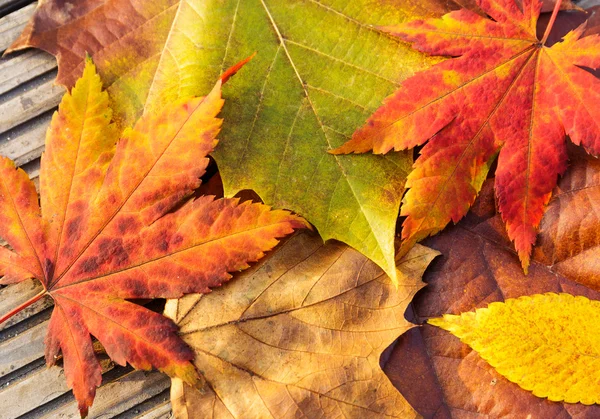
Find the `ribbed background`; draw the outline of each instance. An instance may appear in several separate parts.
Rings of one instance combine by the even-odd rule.
[[[38,302],[0,327],[0,418],[80,418],[72,392],[67,389],[62,369],[58,367],[47,369],[43,358],[44,350],[43,343],[52,307],[51,299]],[[0,154],[12,158],[38,184],[40,156],[44,148],[45,132],[64,91],[62,87],[53,85],[56,74],[56,62],[53,56],[37,50],[28,50],[0,59]],[[101,361],[104,368],[103,383],[99,389],[93,406],[90,410],[89,418],[136,418],[153,419],[170,417],[169,389],[170,379],[159,372],[144,372],[116,366],[105,357]],[[0,51],[4,51],[20,33],[34,11],[36,3],[25,0],[0,0]],[[0,289],[0,313],[4,313],[38,293],[41,286],[31,281]]]

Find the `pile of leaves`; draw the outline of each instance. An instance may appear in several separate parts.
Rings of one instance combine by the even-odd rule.
[[[40,2],[33,18],[11,50],[37,46],[57,56],[58,82],[68,89],[49,127],[41,163],[39,194],[25,173],[6,158],[0,159],[0,235],[11,247],[0,248],[2,285],[35,278],[45,287],[40,295],[0,318],[0,323],[47,294],[55,301],[45,346],[48,365],[60,359],[84,417],[102,380],[92,337],[116,363],[142,369],[157,368],[172,377],[172,406],[175,417],[455,417],[467,412],[497,416],[595,415],[600,398],[600,336],[594,332],[600,321],[600,220],[596,210],[600,197],[600,81],[592,71],[600,66],[600,42],[593,13],[570,1],[504,0],[426,1],[240,0],[48,0]],[[130,300],[168,299],[163,317]],[[557,36],[557,28],[590,17],[589,22]],[[283,237],[305,227],[268,254]]]

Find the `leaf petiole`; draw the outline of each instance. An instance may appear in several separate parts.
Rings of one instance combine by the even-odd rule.
[[[44,289],[38,294],[31,298],[1,317],[0,318],[0,324],[4,323],[7,320],[24,309],[28,307],[33,304],[39,300],[46,294],[46,290]]]
[[[562,0],[557,0],[556,4],[549,22],[543,37],[540,44],[543,46],[545,45],[555,22],[562,3]]]

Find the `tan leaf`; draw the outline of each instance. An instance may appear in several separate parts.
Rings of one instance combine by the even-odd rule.
[[[207,295],[191,295],[179,300],[169,300],[165,312],[180,326],[183,339],[196,353],[195,365],[206,381],[199,390],[185,385],[179,380],[173,380],[172,399],[174,414],[180,418],[230,417],[235,418],[349,417],[360,418],[417,416],[405,399],[398,393],[380,368],[380,355],[397,337],[413,326],[404,317],[405,310],[414,295],[422,286],[421,275],[437,253],[423,246],[416,246],[398,265],[399,289],[395,288],[379,267],[358,252],[339,242],[323,243],[320,237],[308,233],[295,235],[263,262],[241,275],[229,284]]]

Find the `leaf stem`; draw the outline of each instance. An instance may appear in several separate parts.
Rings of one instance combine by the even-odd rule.
[[[546,43],[552,29],[555,22],[562,3],[562,0],[557,0],[551,17],[547,27],[544,35],[541,41],[541,45],[544,46]]]
[[[39,300],[46,294],[46,290],[44,289],[38,294],[33,297],[12,310],[0,318],[0,324],[4,323],[8,319]]]

